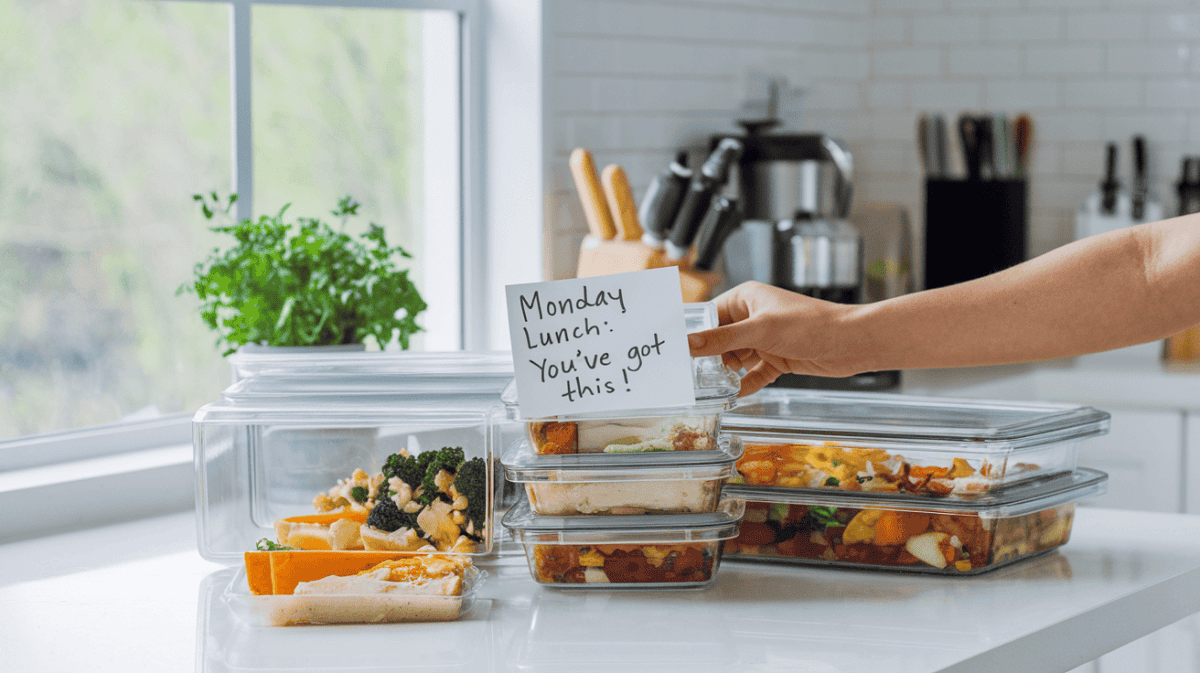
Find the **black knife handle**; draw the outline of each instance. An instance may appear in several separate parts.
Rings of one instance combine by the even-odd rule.
[[[713,200],[712,205],[706,214],[697,236],[697,256],[694,267],[703,271],[710,271],[723,247],[725,241],[732,232],[742,222],[742,215],[736,198],[720,196]]]
[[[1115,214],[1116,208],[1118,191],[1120,184],[1116,177],[1117,147],[1116,143],[1108,143],[1106,151],[1106,160],[1105,179],[1100,183],[1101,193],[1101,213],[1109,215]]]
[[[716,188],[715,180],[706,179],[698,175],[698,179],[694,179],[684,196],[674,222],[670,230],[667,243],[668,257],[675,259],[685,257],[698,232],[703,217],[709,208]]]
[[[1140,221],[1144,216],[1145,205],[1148,197],[1148,186],[1146,178],[1146,142],[1143,136],[1138,135],[1133,137],[1134,170],[1131,203],[1131,214],[1134,221]]]
[[[976,119],[972,115],[964,114],[958,118],[958,128],[968,181],[979,181],[981,177],[980,134]]]
[[[687,152],[679,152],[666,171],[656,176],[650,184],[639,209],[639,219],[644,229],[643,242],[654,247],[661,247],[663,241],[678,212],[693,172],[687,168]]]

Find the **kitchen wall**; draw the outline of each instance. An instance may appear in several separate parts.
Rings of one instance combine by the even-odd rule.
[[[844,139],[856,156],[856,202],[887,201],[906,203],[918,227],[921,221],[921,183],[914,141],[915,118],[921,111],[942,111],[952,117],[965,108],[1032,113],[1036,128],[1032,161],[1030,252],[1037,255],[1072,239],[1074,210],[1100,179],[1105,142],[1121,143],[1121,178],[1128,184],[1131,135],[1141,132],[1149,139],[1151,191],[1172,212],[1180,154],[1200,154],[1200,0],[716,0],[634,1],[554,0],[545,4],[547,150],[545,252],[545,278],[572,277],[578,248],[586,228],[566,163],[570,150],[579,145],[593,150],[598,167],[617,162],[626,168],[639,198],[651,176],[665,166],[676,146],[703,147],[709,133],[733,130],[737,107],[758,90],[762,76],[785,76],[792,88],[782,103],[789,129],[822,130]]]
[[[1030,252],[1036,255],[1073,240],[1075,210],[1102,177],[1105,143],[1118,141],[1120,179],[1128,187],[1131,173],[1131,135],[1142,132],[1149,142],[1151,192],[1173,215],[1176,204],[1174,188],[1182,154],[1200,154],[1200,0],[873,0],[868,21],[869,74],[863,89],[866,129],[858,158],[864,174],[858,199],[901,201],[919,215],[921,186],[914,140],[915,117],[922,111],[941,111],[952,116],[966,108],[1032,114],[1035,126],[1032,162]]]
[[[684,0],[645,2],[633,1],[553,0],[545,3],[545,37],[547,46],[545,114],[550,128],[547,218],[544,243],[546,279],[573,277],[579,245],[587,229],[566,161],[572,148],[583,145],[593,152],[598,168],[616,162],[625,168],[639,200],[652,176],[666,167],[677,147],[706,148],[709,134],[738,130],[732,121],[742,100],[759,89],[763,75],[785,76],[792,87],[808,89],[807,95],[784,95],[780,112],[793,123],[854,135],[862,126],[848,121],[858,113],[869,68],[867,46],[868,0]]]

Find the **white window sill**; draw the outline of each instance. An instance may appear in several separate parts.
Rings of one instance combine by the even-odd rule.
[[[21,513],[20,517],[9,517],[0,529],[0,544],[8,542],[186,510],[194,507],[194,472],[192,446],[188,443],[55,464],[0,472],[0,510]]]

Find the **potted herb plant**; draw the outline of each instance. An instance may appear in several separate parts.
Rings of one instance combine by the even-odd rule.
[[[194,281],[180,287],[176,294],[193,293],[200,299],[202,320],[219,335],[218,342],[226,346],[225,356],[248,344],[284,347],[301,347],[364,344],[371,338],[383,349],[395,338],[403,350],[408,348],[411,337],[421,330],[415,319],[427,306],[406,270],[397,265],[398,258],[412,258],[401,246],[388,246],[383,228],[371,223],[368,231],[357,237],[346,234],[315,218],[299,218],[293,223],[285,221],[286,205],[277,214],[213,227],[212,231],[232,235],[236,243],[227,249],[216,249],[194,269]],[[233,193],[223,204],[215,192],[209,195],[194,195],[206,220],[229,212],[238,197]],[[332,215],[342,219],[343,229],[347,218],[356,215],[360,204],[348,196],[340,200]]]

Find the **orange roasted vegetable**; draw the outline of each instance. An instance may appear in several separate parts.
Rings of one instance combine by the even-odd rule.
[[[903,545],[908,538],[926,531],[930,526],[930,515],[921,513],[897,511],[885,511],[875,525],[875,535],[872,543],[882,546]]]

